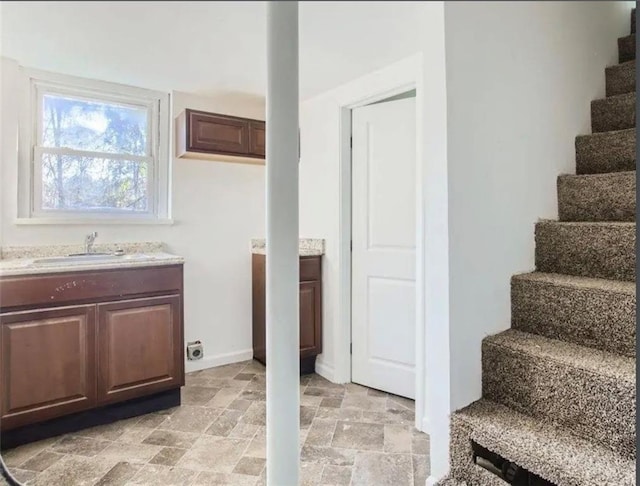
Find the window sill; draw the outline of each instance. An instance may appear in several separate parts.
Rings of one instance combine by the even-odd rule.
[[[30,218],[18,218],[14,220],[14,224],[19,226],[44,225],[146,225],[156,225],[165,226],[175,224],[173,219],[144,219],[122,218],[120,219],[114,218]]]

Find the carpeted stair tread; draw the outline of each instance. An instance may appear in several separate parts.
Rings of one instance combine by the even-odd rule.
[[[538,272],[514,275],[511,281],[511,305],[512,327],[519,330],[631,357],[636,357],[636,288],[633,282],[611,280]]]
[[[635,60],[607,67],[605,70],[606,92],[606,96],[614,96],[635,91]]]
[[[541,272],[630,281],[635,281],[635,222],[573,222],[541,221],[535,225],[535,255],[536,269]]]
[[[557,180],[557,187],[559,214],[560,221],[635,221],[636,207],[636,175],[634,171],[599,174],[567,175],[560,175]]]
[[[452,476],[478,486],[488,484],[482,480],[484,470],[473,463],[469,441],[473,440],[494,452],[558,486],[635,486],[635,462],[603,447],[572,434],[570,430],[553,426],[546,421],[530,417],[488,400],[482,399],[453,414],[451,431],[452,443],[451,471]]]
[[[618,39],[619,63],[622,63],[636,59],[635,50],[635,33]]]
[[[483,397],[502,404],[520,412],[568,427],[576,433],[626,456],[635,456],[635,359],[533,334],[510,329],[499,334],[485,338],[482,347],[482,383]]]
[[[591,101],[591,124],[592,132],[596,133],[601,132],[622,130],[635,127],[636,121],[636,111],[635,107],[636,97],[636,92],[632,92]]]
[[[576,172],[580,174],[603,173],[635,170],[635,151],[636,145],[635,128],[604,132],[577,136],[575,140],[576,158]]]

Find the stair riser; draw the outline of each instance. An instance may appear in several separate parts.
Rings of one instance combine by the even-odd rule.
[[[498,486],[505,486],[506,483],[501,479],[487,471],[473,462],[473,453],[471,445],[471,441],[473,438],[473,429],[454,415],[451,420],[450,433],[450,464],[451,466],[450,475],[460,481],[466,481],[469,485]]]
[[[582,177],[570,176],[560,176],[557,181],[559,216],[560,221],[604,222],[609,221],[635,221],[636,197],[636,172],[621,172],[596,176],[586,176]]]
[[[636,300],[634,295],[596,290],[554,285],[548,283],[514,278],[511,284],[511,301],[512,327],[519,330],[610,352],[632,357],[636,355]]]
[[[576,174],[593,174],[635,170],[635,153],[636,143],[634,129],[613,132],[608,132],[603,134],[578,136],[575,141],[576,157]]]
[[[592,101],[591,106],[591,124],[593,133],[622,130],[635,127],[636,121],[636,113],[635,106],[636,98],[634,92],[629,94]]]
[[[594,375],[580,369],[536,356],[524,355],[506,347],[485,343],[482,348],[483,384],[483,397],[495,401],[522,413],[567,427],[577,434],[608,447],[626,457],[635,457],[635,385],[603,375]]]
[[[535,257],[537,270],[542,272],[618,280],[635,281],[635,225],[621,223],[608,225],[600,224],[567,224],[537,223],[536,228],[536,240]]]
[[[607,67],[605,71],[606,83],[606,96],[614,96],[635,91],[635,62],[630,62],[620,65]]]
[[[622,63],[636,59],[635,52],[635,34],[632,35],[624,37],[618,39],[619,63]]]

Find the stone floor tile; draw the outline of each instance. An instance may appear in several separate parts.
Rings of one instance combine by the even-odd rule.
[[[159,429],[153,431],[148,437],[144,439],[143,443],[153,445],[188,449],[194,444],[199,437],[199,434],[181,432],[169,430],[163,430]]]
[[[300,427],[304,429],[310,427],[313,420],[316,415],[317,409],[314,407],[300,406]]]
[[[338,421],[336,427],[331,446],[336,447],[361,450],[371,450],[382,451],[384,447],[384,426],[379,424],[364,423],[356,422],[346,422]]]
[[[252,439],[261,428],[260,426],[252,424],[242,423],[237,423],[235,427],[231,431],[228,436],[234,438],[239,438]]]
[[[253,457],[242,457],[238,462],[233,470],[233,473],[238,474],[254,476],[259,476],[264,468],[265,467],[266,459]]]
[[[142,444],[113,443],[99,453],[100,457],[115,462],[146,463],[152,458],[161,450],[160,446],[141,443]]]
[[[133,478],[129,481],[128,485],[161,486],[184,486],[190,484],[197,476],[197,471],[176,467],[170,467],[158,465],[147,464],[140,469]]]
[[[223,387],[216,394],[206,405],[206,407],[225,409],[238,397],[241,391],[240,389],[231,388]]]
[[[137,427],[142,427],[154,429],[161,425],[166,420],[168,416],[163,414],[156,413],[153,413],[142,416],[136,424]]]
[[[186,453],[178,462],[179,467],[201,471],[205,470],[217,472],[232,473],[233,469],[247,448],[249,441],[245,439],[236,439],[203,435],[198,440]]]
[[[238,474],[229,474],[205,471],[199,473],[197,477],[191,486],[252,486],[256,485],[257,478],[258,477]]]
[[[342,466],[326,465],[322,473],[321,486],[349,486],[351,482],[352,472],[352,467],[348,466]]]
[[[303,406],[308,406],[316,408],[320,406],[321,403],[326,397],[310,395],[306,395],[303,390],[301,390],[300,403]]]
[[[236,380],[243,381],[250,381],[254,378],[255,374],[253,373],[242,372],[238,374],[232,379]]]
[[[242,390],[238,398],[243,400],[252,401],[266,401],[266,392],[259,390]]]
[[[113,462],[100,459],[96,457],[85,457],[74,455],[67,455],[38,475],[29,483],[29,486],[49,486],[58,485],[62,486],[91,485],[95,484],[114,466]]]
[[[407,454],[389,454],[374,452],[358,452],[355,458],[351,485],[356,486],[413,486],[413,469],[411,455]]]
[[[252,379],[252,380],[248,382],[245,388],[246,390],[250,390],[265,391],[266,387],[266,379],[265,375],[256,374]]]
[[[190,386],[186,387],[183,387],[181,393],[181,403],[185,405],[205,405],[213,398],[220,389],[220,388],[204,386]]]
[[[232,402],[231,402],[227,408],[228,409],[234,410],[245,411],[250,407],[253,402],[253,401],[241,399],[237,399]]]
[[[425,434],[420,433],[412,435],[412,453],[422,455],[428,455],[430,446],[429,440],[429,436]]]
[[[116,442],[128,443],[132,444],[141,443],[155,430],[150,428],[133,426],[125,430],[123,434],[118,437],[115,441]]]
[[[412,439],[411,426],[405,425],[384,425],[384,452],[393,453],[411,453]]]
[[[206,429],[205,433],[209,435],[225,437],[229,435],[231,431],[235,428],[238,422],[243,415],[242,411],[227,409],[212,423],[210,427]]]
[[[320,407],[333,408],[341,408],[343,400],[342,398],[322,398],[322,399],[319,405]]]
[[[266,406],[265,402],[254,402],[244,414],[240,421],[246,423],[263,426],[266,424]]]
[[[333,408],[326,408],[320,407],[316,413],[316,418],[329,419],[339,420],[344,421],[362,421],[363,412],[357,409]]]
[[[332,441],[334,432],[336,428],[337,421],[332,419],[320,419],[316,418],[313,421],[306,438],[305,444],[325,447],[330,446]]]
[[[342,408],[353,408],[364,411],[379,412],[385,412],[387,409],[386,398],[380,397],[374,397],[367,395],[357,394],[359,395],[349,395],[344,397],[342,404]]]
[[[355,457],[356,451],[351,449],[342,449],[331,447],[322,447],[305,444],[302,448],[301,455],[302,462],[313,463],[318,463],[328,465],[339,465],[343,466],[352,465]]]
[[[91,457],[102,451],[112,443],[112,442],[69,435],[63,437],[56,443],[50,447],[51,451],[63,454],[71,454]]]
[[[367,390],[367,394],[368,396],[384,398],[386,399],[389,395],[386,393],[382,391],[375,389],[371,388]]]
[[[207,429],[220,414],[220,410],[213,408],[189,406],[183,406],[170,416],[158,427],[159,429],[174,430],[184,432],[202,433]]]
[[[168,447],[164,447],[148,462],[151,464],[155,464],[167,466],[175,466],[179,459],[186,453],[187,449],[183,449]]]
[[[412,457],[414,482],[414,485],[424,485],[428,476],[430,472],[430,467],[429,456],[421,455],[415,455],[415,453]]]
[[[261,427],[261,430],[259,430],[251,441],[248,447],[244,453],[245,456],[255,457],[266,458],[266,432],[264,427]]]
[[[53,464],[64,457],[64,454],[57,453],[44,450],[36,455],[25,462],[19,467],[22,469],[29,470],[39,472],[41,472],[45,470]]]
[[[345,395],[350,395],[367,394],[368,390],[368,388],[358,384],[354,383],[348,383],[346,384],[345,385]]]
[[[58,436],[53,438],[27,444],[11,449],[2,451],[3,460],[8,467],[17,467],[26,461],[30,459],[51,446],[62,438]]]
[[[320,483],[322,475],[322,472],[325,466],[320,463],[302,463],[300,469],[300,486],[318,486]]]
[[[124,485],[142,468],[142,464],[133,464],[126,462],[119,462],[108,471],[99,481],[96,486],[119,486]]]
[[[316,387],[312,386],[308,386],[304,392],[305,395],[337,398],[341,398],[346,395],[343,388],[336,389]]]
[[[11,473],[14,478],[19,482],[24,485],[31,484],[30,481],[34,481],[38,474],[38,473],[34,471],[26,470],[19,468],[11,468]]]

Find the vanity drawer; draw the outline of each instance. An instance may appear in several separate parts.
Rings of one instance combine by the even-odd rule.
[[[321,256],[309,256],[305,257],[300,257],[299,263],[299,267],[300,281],[312,281],[321,280]]]

